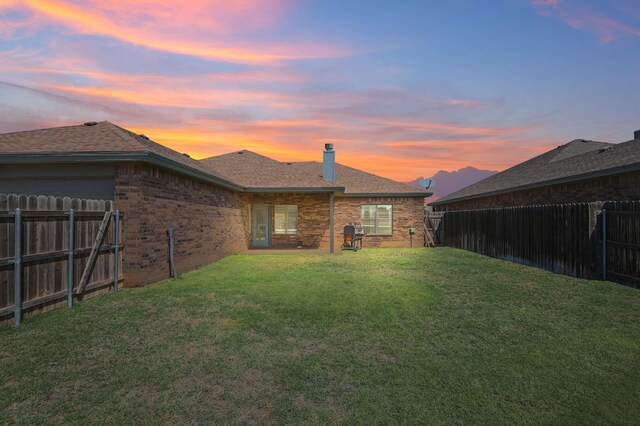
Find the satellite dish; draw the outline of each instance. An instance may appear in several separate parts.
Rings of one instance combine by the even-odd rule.
[[[420,179],[418,182],[420,185],[426,189],[428,189],[434,186],[435,186],[435,181],[432,179]]]

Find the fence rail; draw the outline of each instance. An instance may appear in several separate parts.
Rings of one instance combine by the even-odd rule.
[[[443,235],[442,242],[446,245],[532,266],[575,277],[595,279],[607,279],[629,285],[640,287],[640,201],[626,202],[606,202],[510,207],[503,208],[445,212],[436,231]]]
[[[65,299],[69,308],[75,299],[81,298],[87,293],[111,286],[115,287],[125,279],[119,274],[123,245],[120,241],[120,232],[114,232],[119,226],[119,214],[112,215],[112,201],[77,199],[28,195],[0,194],[0,321],[6,321],[13,317],[16,325],[20,324],[24,312],[47,309],[63,304]],[[79,287],[86,275],[83,290]],[[108,214],[109,220],[103,225]]]

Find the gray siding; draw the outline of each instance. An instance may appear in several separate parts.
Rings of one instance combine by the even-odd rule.
[[[9,194],[20,194],[110,200],[114,200],[115,186],[115,170],[113,166],[91,165],[81,165],[0,165],[0,193]]]

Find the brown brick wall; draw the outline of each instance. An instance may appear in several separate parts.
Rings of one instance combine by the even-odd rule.
[[[237,193],[150,166],[139,164],[117,166],[115,206],[125,214],[123,226],[123,239],[126,245],[124,252],[124,269],[127,287],[149,284],[169,277],[168,250],[166,230],[171,224],[174,228],[175,238],[175,259],[178,274],[209,263],[227,255],[246,250],[243,204]]]
[[[310,247],[315,240],[317,245],[324,247],[329,241],[328,231],[329,227],[329,196],[326,192],[318,194],[243,194],[241,198],[246,206],[242,209],[247,213],[247,204],[266,204],[271,206],[271,217],[270,224],[272,247],[297,247],[298,241],[302,241],[304,247]],[[274,205],[298,205],[297,234],[274,234],[274,209]],[[246,226],[246,233],[247,244],[250,245],[252,239],[251,226]],[[246,216],[244,223],[248,223]]]
[[[421,247],[424,243],[424,203],[423,198],[415,197],[387,197],[361,198],[335,197],[335,242],[338,249],[342,243],[343,238],[342,234],[344,226],[350,223],[361,224],[361,206],[368,204],[393,204],[393,217],[392,222],[393,226],[392,235],[386,236],[378,236],[368,235],[364,237],[363,247],[410,247]],[[412,242],[409,231],[412,226],[416,231]]]
[[[339,250],[343,239],[342,232],[345,225],[349,223],[361,223],[361,206],[365,204],[393,204],[393,233],[389,236],[365,236],[365,247],[409,247],[411,243],[409,232],[410,227],[416,227],[416,233],[413,237],[413,247],[422,246],[424,239],[423,224],[424,210],[422,198],[405,197],[373,198],[355,198],[335,197],[334,202],[335,238],[335,249]],[[315,239],[320,248],[328,248],[330,239],[329,232],[329,194],[245,194],[241,197],[245,203],[256,204],[267,204],[272,207],[271,216],[271,228],[273,232],[274,221],[273,206],[282,204],[298,206],[298,235],[280,235],[271,233],[272,246],[295,247],[298,241],[303,241],[303,245],[308,248]],[[247,243],[251,243],[251,230],[247,226]]]
[[[555,204],[600,201],[609,200],[613,201],[636,200],[640,199],[640,172],[631,172],[622,174],[570,183],[555,185],[527,190],[451,203],[435,207],[435,210],[445,211],[464,210],[526,205]]]
[[[178,272],[182,273],[197,267],[208,264],[227,255],[247,250],[251,242],[249,206],[253,204],[267,204],[271,206],[272,246],[295,247],[300,240],[307,248],[314,243],[323,249],[329,246],[329,194],[240,194],[151,166],[140,164],[117,165],[115,204],[124,214],[122,227],[124,244],[123,265],[127,287],[149,284],[169,277],[168,250],[166,231],[169,226],[173,226],[175,235],[175,259]],[[360,223],[361,204],[393,204],[393,234],[389,236],[366,236],[365,247],[393,246],[410,246],[409,227],[416,227],[413,246],[423,245],[423,207],[421,198],[349,198],[335,197],[335,241],[337,251],[342,243],[342,228],[348,223]],[[273,233],[273,206],[281,204],[298,205],[298,233],[294,235],[280,235]]]

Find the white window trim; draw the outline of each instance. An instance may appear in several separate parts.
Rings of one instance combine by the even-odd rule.
[[[298,205],[274,205],[274,234],[283,235],[294,235],[298,233],[297,225],[298,225]],[[284,207],[284,226],[285,226],[284,230],[278,230],[276,226],[276,215],[278,214],[277,209],[283,207]],[[287,225],[289,221],[290,210],[291,206],[295,208],[295,228],[289,229]]]
[[[366,233],[366,235],[373,236],[393,236],[393,214],[394,216],[393,208],[393,204],[365,204],[361,206],[361,225],[362,223],[362,216],[364,207],[375,207],[376,215],[374,219],[374,231],[378,231],[378,225],[377,210],[379,206],[386,206],[390,207],[390,229],[389,233],[374,232],[370,233]]]

